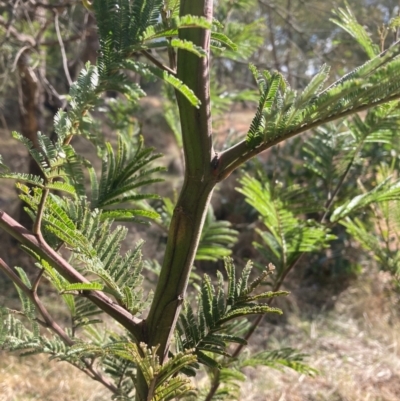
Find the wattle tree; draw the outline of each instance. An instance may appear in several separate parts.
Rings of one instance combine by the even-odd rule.
[[[371,60],[328,85],[329,67],[324,64],[302,91],[293,91],[281,72],[259,70],[254,64],[249,67],[258,88],[258,103],[246,136],[224,150],[214,148],[210,88],[210,65],[213,51],[236,50],[236,44],[225,35],[223,25],[213,19],[213,0],[96,0],[83,3],[95,14],[100,44],[96,65],[87,63],[69,92],[67,107],[57,113],[54,120],[55,141],[39,133],[35,144],[16,132],[14,137],[25,145],[42,172],[38,175],[9,172],[5,164],[0,164],[2,178],[14,178],[33,221],[33,228],[23,227],[0,209],[0,227],[17,240],[35,262],[38,275],[31,281],[22,268],[13,268],[0,258],[0,269],[14,282],[22,302],[21,316],[6,308],[0,310],[0,343],[4,349],[46,354],[72,364],[106,386],[117,400],[167,400],[179,398],[232,399],[245,366],[282,364],[308,374],[314,373],[294,350],[263,352],[238,362],[237,357],[262,318],[247,320],[253,316],[282,312],[270,305],[275,297],[286,295],[279,287],[303,254],[327,247],[335,237],[331,231],[332,224],[345,221],[350,226],[349,215],[375,202],[397,201],[400,195],[399,183],[386,178],[369,192],[335,203],[338,193],[364,143],[388,141],[388,132],[395,132],[400,85],[400,48],[397,42],[383,52],[375,45],[348,9],[337,13],[337,23],[345,27],[360,43]],[[224,259],[226,274],[218,273],[216,285],[204,274],[195,303],[187,292],[192,267],[200,250],[211,258],[225,253],[221,250],[234,240],[235,233],[226,225],[207,220],[210,200],[216,186],[247,161],[264,151],[293,137],[352,115],[348,121],[355,138],[352,144],[352,155],[326,201],[320,208],[321,217],[317,222],[303,221],[291,210],[287,200],[272,190],[268,179],[243,176],[240,190],[259,213],[266,228],[259,247],[269,250],[266,268],[251,282],[252,262],[237,270],[230,259]],[[147,186],[160,180],[161,168],[153,163],[160,156],[144,146],[144,138],[120,131],[116,149],[109,143],[94,138],[92,112],[106,91],[121,92],[129,102],[135,102],[146,94],[131,78],[132,71],[146,78],[160,79],[173,90],[178,112],[184,165],[183,182],[175,204],[165,200],[163,208],[168,230],[167,241],[153,296],[144,294],[142,270],[141,244],[131,244],[131,251],[122,256],[119,252],[127,230],[112,223],[120,221],[138,223],[153,219],[161,221],[161,216],[150,201],[158,196],[145,191]],[[38,290],[44,279],[55,287],[71,316],[69,327],[57,323],[41,301]],[[70,145],[73,136],[82,136],[95,143],[102,165],[100,173]],[[200,396],[189,378],[204,367],[210,379],[209,387]],[[321,175],[324,170],[316,148],[310,145],[308,151],[310,170]],[[98,322],[104,313],[121,326],[112,333]],[[328,148],[322,137],[314,132],[311,139]],[[372,109],[363,120],[358,113]],[[267,277],[272,287],[263,290]]]

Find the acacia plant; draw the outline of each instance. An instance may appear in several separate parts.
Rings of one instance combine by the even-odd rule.
[[[281,142],[332,121],[387,103],[391,108],[400,97],[400,51],[398,43],[382,51],[370,42],[348,11],[343,14],[351,22],[352,32],[362,43],[371,57],[369,61],[327,86],[329,68],[324,64],[303,91],[293,91],[280,72],[259,71],[254,65],[249,65],[259,90],[258,106],[245,138],[223,151],[213,148],[210,84],[211,48],[221,52],[224,47],[234,51],[236,46],[224,33],[223,26],[213,18],[213,0],[97,0],[83,3],[94,13],[97,22],[100,48],[96,65],[87,64],[70,90],[68,107],[58,112],[53,123],[57,137],[54,142],[38,133],[38,147],[16,132],[13,136],[25,145],[41,169],[41,176],[9,172],[5,164],[0,164],[3,178],[16,179],[20,194],[33,221],[33,227],[23,227],[0,210],[0,227],[17,240],[35,262],[38,273],[32,282],[20,267],[12,268],[0,258],[0,268],[15,284],[22,302],[21,314],[6,308],[1,308],[0,343],[4,348],[32,353],[41,352],[72,364],[108,388],[116,400],[166,400],[183,397],[199,399],[189,378],[204,365],[213,383],[204,399],[232,395],[220,384],[242,377],[232,364],[249,336],[247,322],[247,316],[281,312],[270,306],[272,298],[286,294],[278,289],[285,275],[279,278],[273,291],[258,291],[275,268],[271,265],[250,283],[251,262],[242,269],[237,279],[232,260],[225,259],[226,278],[220,272],[215,287],[208,276],[204,275],[197,300],[197,308],[185,298],[192,266],[201,243],[204,252],[213,254],[232,232],[207,220],[209,235],[202,234],[203,225],[209,213],[209,202],[216,185],[251,158]],[[108,143],[95,142],[102,160],[102,168],[98,177],[92,165],[74,150],[70,139],[79,135],[93,140],[91,110],[98,105],[104,91],[120,91],[132,103],[144,95],[142,89],[130,79],[130,71],[144,76],[160,78],[174,88],[179,115],[185,168],[182,186],[176,203],[165,202],[164,213],[170,212],[167,243],[154,295],[144,296],[140,243],[131,245],[132,250],[122,256],[119,249],[127,231],[112,224],[116,221],[142,222],[147,219],[159,219],[157,212],[144,202],[156,197],[141,190],[158,180],[157,173],[162,169],[152,164],[160,156],[144,146],[143,139],[121,132],[116,150]],[[53,284],[69,310],[72,320],[67,328],[57,323],[40,298],[38,290],[44,279]],[[313,372],[300,362],[302,356],[290,350],[265,352],[247,360],[248,365],[283,363],[298,370]],[[313,229],[305,224],[298,229],[298,220],[286,213],[285,222],[293,227],[294,238],[312,237]],[[102,312],[121,325],[112,332],[98,325]],[[243,182],[247,196],[265,192],[247,177]],[[386,183],[374,192],[398,197],[398,189]],[[260,211],[270,232],[274,235],[274,220],[266,209]],[[285,248],[286,242],[278,243],[266,234],[265,239],[273,253],[275,245]],[[330,239],[328,231],[320,230],[316,242]],[[239,352],[229,353],[230,343],[239,343]],[[156,53],[166,50],[167,62]],[[84,187],[89,177],[90,187]]]

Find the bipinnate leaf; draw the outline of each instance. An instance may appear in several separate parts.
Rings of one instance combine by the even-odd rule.
[[[248,280],[252,266],[249,262],[237,281],[236,278],[235,267],[230,259],[225,258],[225,267],[228,277],[228,292],[226,293],[222,274],[218,274],[218,284],[215,289],[209,276],[205,274],[200,292],[196,317],[191,306],[186,304],[180,318],[178,327],[183,349],[194,348],[199,362],[214,368],[220,366],[212,355],[220,355],[229,356],[227,349],[229,343],[247,344],[245,339],[230,332],[230,327],[239,319],[255,314],[282,313],[280,309],[271,307],[265,303],[258,302],[274,296],[287,295],[287,292],[266,292],[256,295],[251,292],[262,284],[262,280],[258,280],[248,285]],[[262,272],[262,278],[267,277]],[[268,270],[267,275],[272,272]]]

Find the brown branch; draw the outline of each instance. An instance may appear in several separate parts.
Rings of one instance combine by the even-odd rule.
[[[42,192],[40,201],[37,212],[35,221],[33,227],[33,233],[41,239],[42,239],[41,230],[41,224],[44,212],[44,209],[47,198],[49,194],[49,190],[48,188],[44,188]]]
[[[47,9],[53,9],[57,8],[61,9],[65,8],[70,7],[79,3],[80,3],[80,0],[68,1],[63,2],[58,4],[49,4],[32,0],[29,1],[31,2],[29,2],[32,6],[33,7],[39,7]]]
[[[37,307],[38,311],[44,320],[46,327],[47,327],[61,338],[64,343],[69,346],[72,346],[74,343],[62,328],[56,323],[42,303],[39,298],[34,288],[32,289],[28,288],[18,275],[6,264],[4,260],[0,258],[0,267],[2,271],[6,274],[9,279],[13,281],[35,305]]]
[[[0,46],[2,46],[6,41],[9,37],[10,33],[10,29],[12,28],[13,23],[15,19],[16,7],[17,9],[18,2],[15,2],[11,7],[11,3],[9,6],[9,14],[7,23],[5,27],[6,27],[6,33],[3,38],[4,39],[0,42]]]
[[[67,38],[63,38],[62,40],[64,44],[67,43],[73,42],[84,38],[87,34],[85,31],[83,36],[80,32],[80,34],[76,34],[71,36]],[[56,40],[48,40],[42,41],[38,43],[38,46],[46,46],[50,47],[59,44],[59,40],[58,39]]]
[[[7,28],[9,33],[18,41],[22,43],[26,43],[28,44],[27,48],[36,48],[40,46],[53,46],[59,44],[59,40],[43,40],[43,41],[36,39],[32,36],[19,32],[16,28],[12,26],[8,27],[7,21],[0,15],[0,26]],[[80,39],[86,35],[86,31],[83,36],[81,32],[80,34],[76,34],[62,40],[64,44],[70,42]],[[43,35],[38,35],[41,36]]]
[[[274,29],[275,29],[271,12],[268,12],[267,16],[268,22],[268,27],[270,39],[270,43],[272,47],[272,54],[275,66],[275,70],[280,71],[280,64],[278,58],[277,51],[277,47]]]
[[[6,20],[0,15],[0,26],[2,26],[8,29],[9,34],[10,34],[16,39],[20,42],[29,44],[32,48],[36,46],[36,40],[30,35],[28,35],[18,31],[15,27],[12,26],[8,27],[8,24]]]
[[[221,384],[220,379],[220,370],[219,368],[215,368],[214,371],[214,378],[212,384],[208,393],[204,401],[212,401],[212,400],[220,385]]]
[[[70,87],[71,86],[73,82],[69,73],[67,57],[65,49],[63,40],[61,34],[59,24],[58,14],[59,13],[55,12],[54,23],[58,41],[60,48],[62,59],[62,61],[64,72],[68,83]]]
[[[142,50],[141,53],[143,55],[154,64],[161,69],[166,71],[173,75],[174,76],[176,76],[176,71],[165,65],[158,60],[147,51],[146,50]]]
[[[45,242],[31,233],[8,215],[4,211],[0,210],[0,227],[17,240],[23,245],[32,250],[53,267],[67,280],[71,283],[90,283],[85,277],[77,271]],[[139,342],[142,337],[142,320],[137,318],[125,309],[103,293],[98,291],[86,291],[82,294],[93,302],[98,307],[117,321],[131,333],[132,333]]]
[[[37,293],[38,289],[41,279],[42,278],[44,273],[44,269],[41,269],[32,286],[32,291],[35,293]]]

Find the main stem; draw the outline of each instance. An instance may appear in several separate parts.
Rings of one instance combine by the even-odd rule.
[[[207,57],[202,58],[183,50],[178,50],[177,69],[177,77],[192,89],[201,102],[201,106],[197,108],[193,107],[183,95],[176,93],[180,113],[185,161],[185,173],[184,182],[174,211],[169,229],[167,245],[159,280],[146,324],[146,341],[149,346],[159,346],[158,351],[159,356],[162,362],[168,353],[169,345],[184,298],[191,268],[193,263],[210,198],[214,187],[217,181],[214,172],[212,162],[213,154],[211,132],[211,120],[209,86],[209,53],[210,31],[198,28],[193,29],[180,29],[179,38],[192,42],[206,51]],[[205,16],[210,22],[212,18],[212,0],[181,0],[180,16],[189,15]]]

